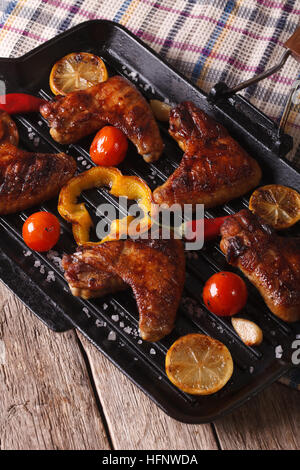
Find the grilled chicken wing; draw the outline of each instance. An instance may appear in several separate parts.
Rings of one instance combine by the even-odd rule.
[[[169,133],[178,143],[185,153],[179,166],[163,185],[154,190],[154,198],[156,203],[164,203],[170,206],[175,203],[183,204],[188,203],[193,204],[202,203],[208,208],[223,204],[234,198],[241,196],[257,185],[261,177],[261,171],[257,162],[249,156],[229,134],[225,128],[200,110],[192,102],[184,102],[171,110]]]
[[[7,214],[17,212],[47,200],[57,195],[63,185],[74,175],[76,168],[76,164],[73,158],[63,153],[55,154],[46,154],[32,153],[21,150],[13,145],[7,143],[0,146],[0,214]]]
[[[259,291],[270,310],[284,321],[291,322],[300,320],[300,239],[281,237],[276,234],[250,211],[245,209],[225,220],[221,228],[222,239],[220,246],[229,263],[240,268]]]
[[[50,133],[54,140],[63,144],[73,143],[99,129],[108,123],[121,129],[133,143],[146,162],[156,161],[161,155],[163,148],[163,144],[158,127],[150,107],[138,90],[127,80],[120,76],[114,76],[106,81],[83,91],[78,91],[70,93],[64,97],[58,97],[56,101],[44,104],[40,107],[40,112],[48,121],[51,128]]]
[[[182,293],[185,275],[185,263],[183,246],[181,240],[146,240],[140,239],[134,240],[128,239],[108,242],[95,246],[83,245],[72,255],[65,255],[63,259],[63,266],[65,270],[65,276],[74,295],[79,295],[85,298],[100,296],[123,289],[130,285],[134,293],[137,303],[140,317],[139,322],[140,333],[143,339],[149,341],[157,341],[171,332]]]

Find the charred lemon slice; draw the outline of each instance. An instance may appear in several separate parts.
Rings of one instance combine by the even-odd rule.
[[[107,70],[105,64],[98,56],[89,53],[82,52],[78,53],[72,53],[67,55],[55,63],[51,71],[49,82],[51,90],[55,95],[65,95],[73,91],[84,90],[99,83],[107,80],[108,76]]]
[[[300,194],[296,191],[288,187],[280,185],[266,185],[255,190],[250,199],[249,208],[252,212],[259,216],[275,229],[279,230],[290,227],[300,220]]]
[[[184,392],[195,395],[208,395],[216,392],[222,388],[229,380],[233,372],[233,361],[230,353],[226,346],[217,340],[205,335],[199,334],[189,334],[178,339],[167,352],[165,365],[167,376],[174,385]]]

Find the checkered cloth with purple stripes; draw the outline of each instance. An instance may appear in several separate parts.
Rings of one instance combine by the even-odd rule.
[[[217,82],[224,81],[230,86],[245,80],[277,63],[283,51],[283,44],[296,29],[300,18],[300,0],[294,0],[139,0],[0,0],[0,57],[16,57],[22,55],[43,42],[81,22],[91,19],[108,19],[121,23],[149,45],[202,89],[208,91]],[[280,120],[291,85],[300,75],[300,64],[290,57],[281,71],[242,92],[250,101],[276,121]],[[294,137],[294,148],[287,157],[300,162],[300,117],[296,106],[291,112],[286,130]],[[296,388],[300,382],[300,373],[293,372],[289,380]]]

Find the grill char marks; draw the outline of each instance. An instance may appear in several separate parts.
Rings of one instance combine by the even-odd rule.
[[[257,185],[261,177],[261,171],[256,161],[248,155],[228,133],[226,129],[203,112],[190,102],[185,102],[175,107],[171,112],[169,133],[178,143],[185,153],[179,166],[166,182],[154,191],[154,198],[157,203],[164,203],[170,206],[175,203],[184,204],[205,204],[206,208],[215,207],[244,194]]]
[[[276,234],[257,217],[248,210],[245,209],[225,220],[221,228],[222,239],[220,246],[229,263],[240,268],[241,270],[256,287],[259,291],[270,310],[284,321],[291,322],[300,320],[300,239],[294,238],[281,237]]]
[[[55,154],[49,154],[31,153],[23,151],[10,144],[5,144],[0,147],[0,214],[7,214],[20,211],[32,206],[37,205],[57,195],[62,187],[74,174],[76,169],[76,165],[73,158],[63,153]]]

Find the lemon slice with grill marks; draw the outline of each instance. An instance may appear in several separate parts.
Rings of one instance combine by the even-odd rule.
[[[273,184],[261,187],[254,191],[249,202],[249,209],[254,213],[259,216],[275,229],[279,230],[291,227],[293,225],[300,220],[300,194],[291,188],[285,186]]]
[[[233,361],[230,353],[227,347],[217,340],[205,335],[199,334],[189,334],[178,339],[170,348],[167,353],[165,365],[167,375],[171,382],[181,390],[187,393],[195,395],[208,395],[216,392],[222,388],[229,380],[233,372]]]
[[[84,90],[99,83],[107,80],[108,76],[107,70],[105,65],[101,58],[93,54],[84,52],[80,52],[78,53],[72,53],[67,55],[55,63],[51,71],[49,82],[51,90],[55,95],[65,95],[73,91]]]

